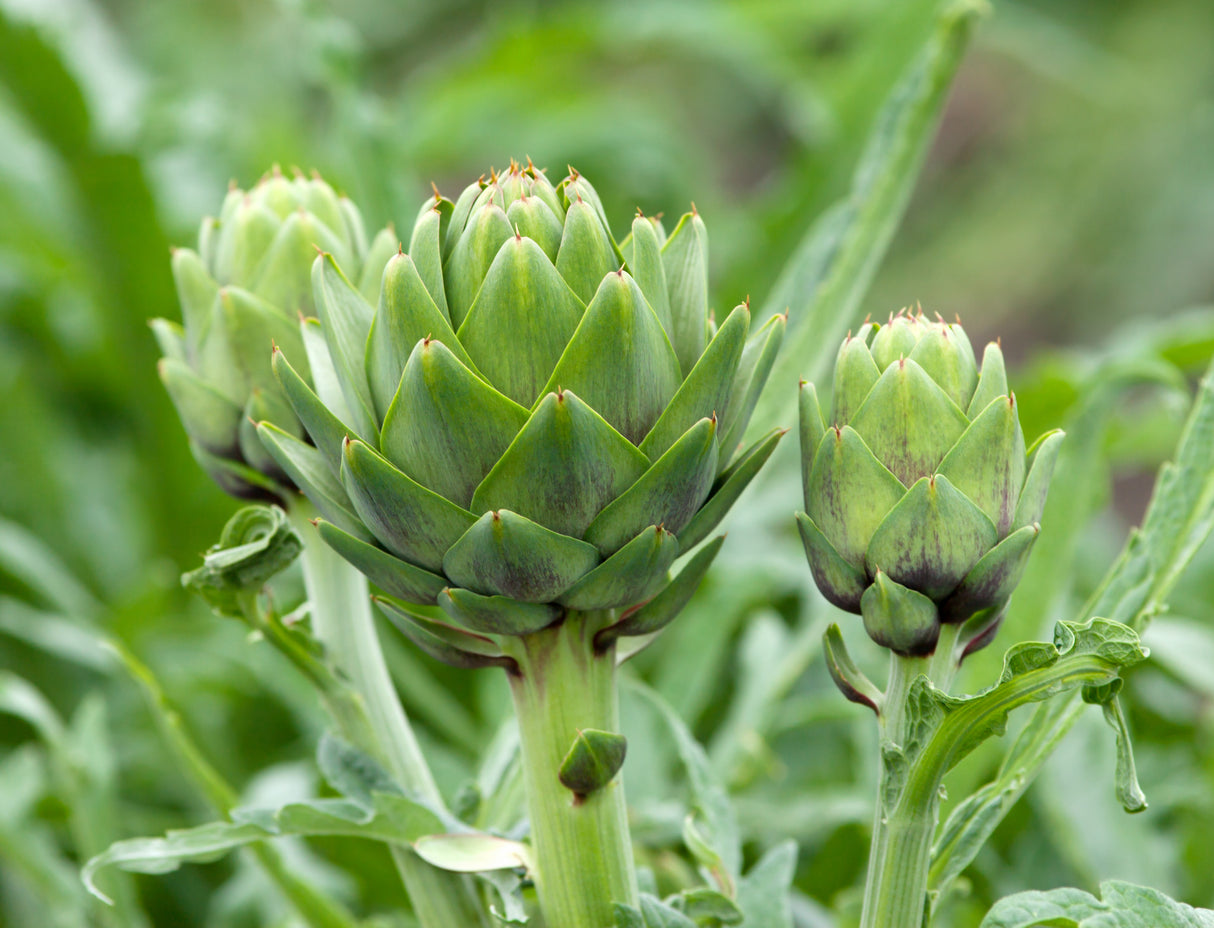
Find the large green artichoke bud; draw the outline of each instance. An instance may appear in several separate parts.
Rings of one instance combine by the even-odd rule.
[[[334,254],[368,293],[377,294],[383,265],[398,246],[394,234],[385,229],[369,245],[360,212],[348,198],[338,196],[320,177],[286,176],[276,167],[249,191],[231,188],[217,217],[203,219],[197,250],[175,248],[172,263],[184,325],[158,318],[151,323],[164,355],[158,369],[188,434],[195,457],[224,490],[240,498],[283,498],[293,492],[289,479],[263,447],[252,423],[268,419],[298,437],[304,433],[270,367],[271,348],[274,343],[298,358],[300,375],[312,376],[298,317],[315,317],[310,271],[318,249]]]
[[[805,512],[798,514],[799,527],[815,581],[829,602],[863,616],[867,633],[878,643],[908,657],[932,653],[942,625],[975,621],[969,651],[989,642],[1035,542],[1062,431],[1045,433],[1027,451],[999,344],[987,344],[980,371],[962,326],[903,312],[883,326],[867,324],[844,341],[838,354],[829,420],[823,421],[813,384],[802,384],[800,416]]]
[[[310,390],[289,347],[275,353],[274,368],[312,444],[271,423],[260,426],[268,449],[320,510],[322,537],[387,593],[415,604],[438,604],[459,627],[425,621],[405,629],[425,650],[464,666],[501,661],[485,634],[524,635],[552,624],[568,611],[625,609],[655,599],[602,634],[602,645],[623,634],[646,634],[673,615],[688,584],[661,596],[673,560],[707,537],[772,451],[780,435],[774,432],[742,451],[737,448],[784,331],[780,315],[752,334],[748,305],[739,305],[716,327],[708,311],[706,227],[695,212],[685,215],[668,237],[657,221],[638,215],[626,240],[616,245],[593,187],[575,171],[554,187],[531,163],[471,184],[454,204],[436,194],[421,208],[406,252],[393,256],[384,270],[376,308],[346,275],[338,253],[323,254],[312,268],[317,307],[337,376],[316,378],[316,391]]]

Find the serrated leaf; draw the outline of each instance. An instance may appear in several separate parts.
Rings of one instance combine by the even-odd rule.
[[[1119,928],[1214,928],[1214,910],[1196,909],[1173,900],[1157,890],[1119,881],[1106,881],[1100,885],[1100,898],[1077,889],[1061,888],[1045,892],[1035,891],[1018,893],[1000,900],[983,919],[980,928],[1046,928],[1051,925],[1069,928],[1102,928],[1107,925]]]

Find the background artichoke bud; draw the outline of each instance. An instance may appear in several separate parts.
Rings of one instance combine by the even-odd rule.
[[[560,620],[567,610],[629,609],[664,592],[674,560],[706,538],[770,454],[781,433],[775,431],[744,450],[737,448],[783,335],[783,316],[752,332],[748,305],[737,306],[714,333],[707,322],[707,242],[701,218],[690,212],[668,238],[655,223],[640,217],[621,248],[610,234],[597,193],[576,171],[555,186],[535,167],[512,164],[508,172],[479,179],[452,204],[437,195],[422,206],[408,250],[388,260],[376,306],[345,274],[336,255],[324,254],[313,267],[318,314],[340,391],[312,390],[297,370],[304,356],[284,346],[274,365],[286,395],[312,440],[309,445],[270,421],[259,426],[269,451],[326,517],[320,528],[327,541],[394,598],[439,606],[452,623],[437,632],[435,622],[395,608],[394,615],[429,653],[468,665],[486,663],[486,637],[530,633]],[[661,602],[685,598],[681,586]]]
[[[293,489],[287,475],[266,452],[251,422],[270,421],[299,439],[305,434],[270,367],[271,347],[276,343],[292,353],[302,377],[310,378],[309,359],[303,347],[298,318],[316,315],[311,269],[319,248],[338,256],[369,294],[377,294],[383,265],[399,246],[391,229],[384,229],[369,245],[358,209],[317,176],[287,178],[276,168],[249,191],[231,188],[217,217],[203,220],[197,250],[175,249],[172,264],[183,316],[182,326],[160,318],[151,324],[164,356],[159,365],[161,377],[179,413],[198,461],[227,492],[242,498],[280,498]]]
[[[829,420],[823,420],[814,386],[802,384],[800,415],[805,512],[798,514],[798,524],[815,581],[826,598],[839,607],[862,615],[871,638],[899,653],[918,656],[934,650],[939,628],[927,622],[959,624],[978,614],[998,615],[1008,601],[1035,541],[1062,432],[1044,434],[1027,452],[998,344],[987,345],[980,371],[962,327],[902,312],[883,326],[866,324],[839,347]]]

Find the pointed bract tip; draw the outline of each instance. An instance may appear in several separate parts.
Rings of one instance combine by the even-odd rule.
[[[625,267],[622,263],[615,273],[618,277],[622,279],[625,274]]]
[[[313,246],[319,256],[325,256],[327,253],[317,244],[313,242]]]
[[[320,518],[313,518],[308,520],[313,527],[319,527]]]
[[[302,169],[297,165],[291,165],[290,170],[294,177],[298,179],[304,179],[305,175]],[[313,175],[315,175],[315,169],[312,169]]]
[[[690,201],[691,213],[693,217],[698,217],[698,211],[696,205],[694,201]]]
[[[229,181],[228,189],[230,193],[231,192],[238,190],[239,186],[235,178],[231,178]]]
[[[281,178],[283,175],[280,164],[276,162],[272,164],[271,171],[271,175],[276,178]]]
[[[434,181],[431,181],[430,184],[433,191],[436,202],[441,200],[441,195],[439,189]]]
[[[499,510],[495,510],[491,512],[492,520],[495,522],[501,522],[501,517]]]

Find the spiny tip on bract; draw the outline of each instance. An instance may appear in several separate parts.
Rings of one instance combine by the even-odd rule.
[[[430,184],[433,191],[436,202],[441,202],[442,197],[441,196],[439,189],[434,181],[431,181]]]

